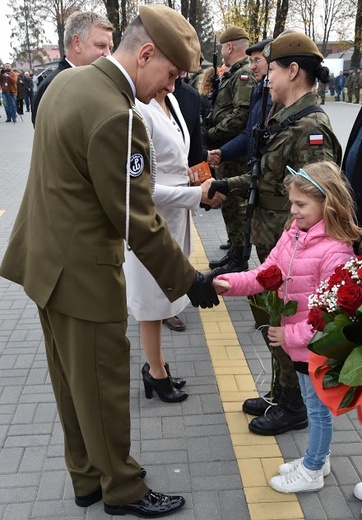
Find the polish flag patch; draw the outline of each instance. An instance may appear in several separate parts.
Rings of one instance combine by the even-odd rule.
[[[241,74],[240,76],[240,80],[243,81],[248,81],[249,77],[249,75],[245,74]]]
[[[321,134],[317,134],[319,135],[309,135],[309,144],[312,145],[323,145],[324,143],[324,136]]]

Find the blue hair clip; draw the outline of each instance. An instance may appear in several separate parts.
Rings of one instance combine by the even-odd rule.
[[[305,172],[301,167],[298,172],[294,170],[294,169],[287,165],[286,167],[291,175],[299,175],[306,179],[311,183],[319,190],[320,190],[323,195],[326,196],[326,193],[322,187],[307,174],[309,173]]]

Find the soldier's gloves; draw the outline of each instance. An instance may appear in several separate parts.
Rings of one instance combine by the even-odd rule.
[[[207,204],[201,203],[200,202],[200,207],[203,209],[205,209],[205,211],[209,211],[211,208],[211,206]]]
[[[208,199],[212,199],[216,192],[219,192],[227,196],[229,192],[229,188],[228,181],[225,179],[221,179],[223,180],[219,180],[212,182],[208,192]]]
[[[219,304],[219,300],[215,290],[212,284],[212,279],[207,278],[200,272],[196,270],[196,277],[192,285],[187,294],[193,306],[196,307],[200,306],[202,308],[211,308]]]

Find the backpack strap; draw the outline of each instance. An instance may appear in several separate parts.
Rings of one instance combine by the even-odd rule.
[[[302,118],[311,113],[320,112],[325,112],[319,105],[313,105],[308,107],[307,107],[299,112],[288,117],[286,119],[275,125],[268,126],[264,129],[266,138],[279,133],[289,126],[291,126],[296,121]]]

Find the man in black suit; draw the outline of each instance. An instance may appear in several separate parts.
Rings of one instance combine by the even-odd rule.
[[[39,85],[34,101],[32,113],[32,120],[34,127],[39,103],[47,88],[57,74],[68,68],[81,66],[90,64],[101,56],[105,56],[109,55],[112,49],[113,45],[112,33],[114,29],[113,25],[104,17],[92,12],[74,12],[68,19],[65,26],[64,41],[66,54],[60,62],[56,70],[42,81]]]

